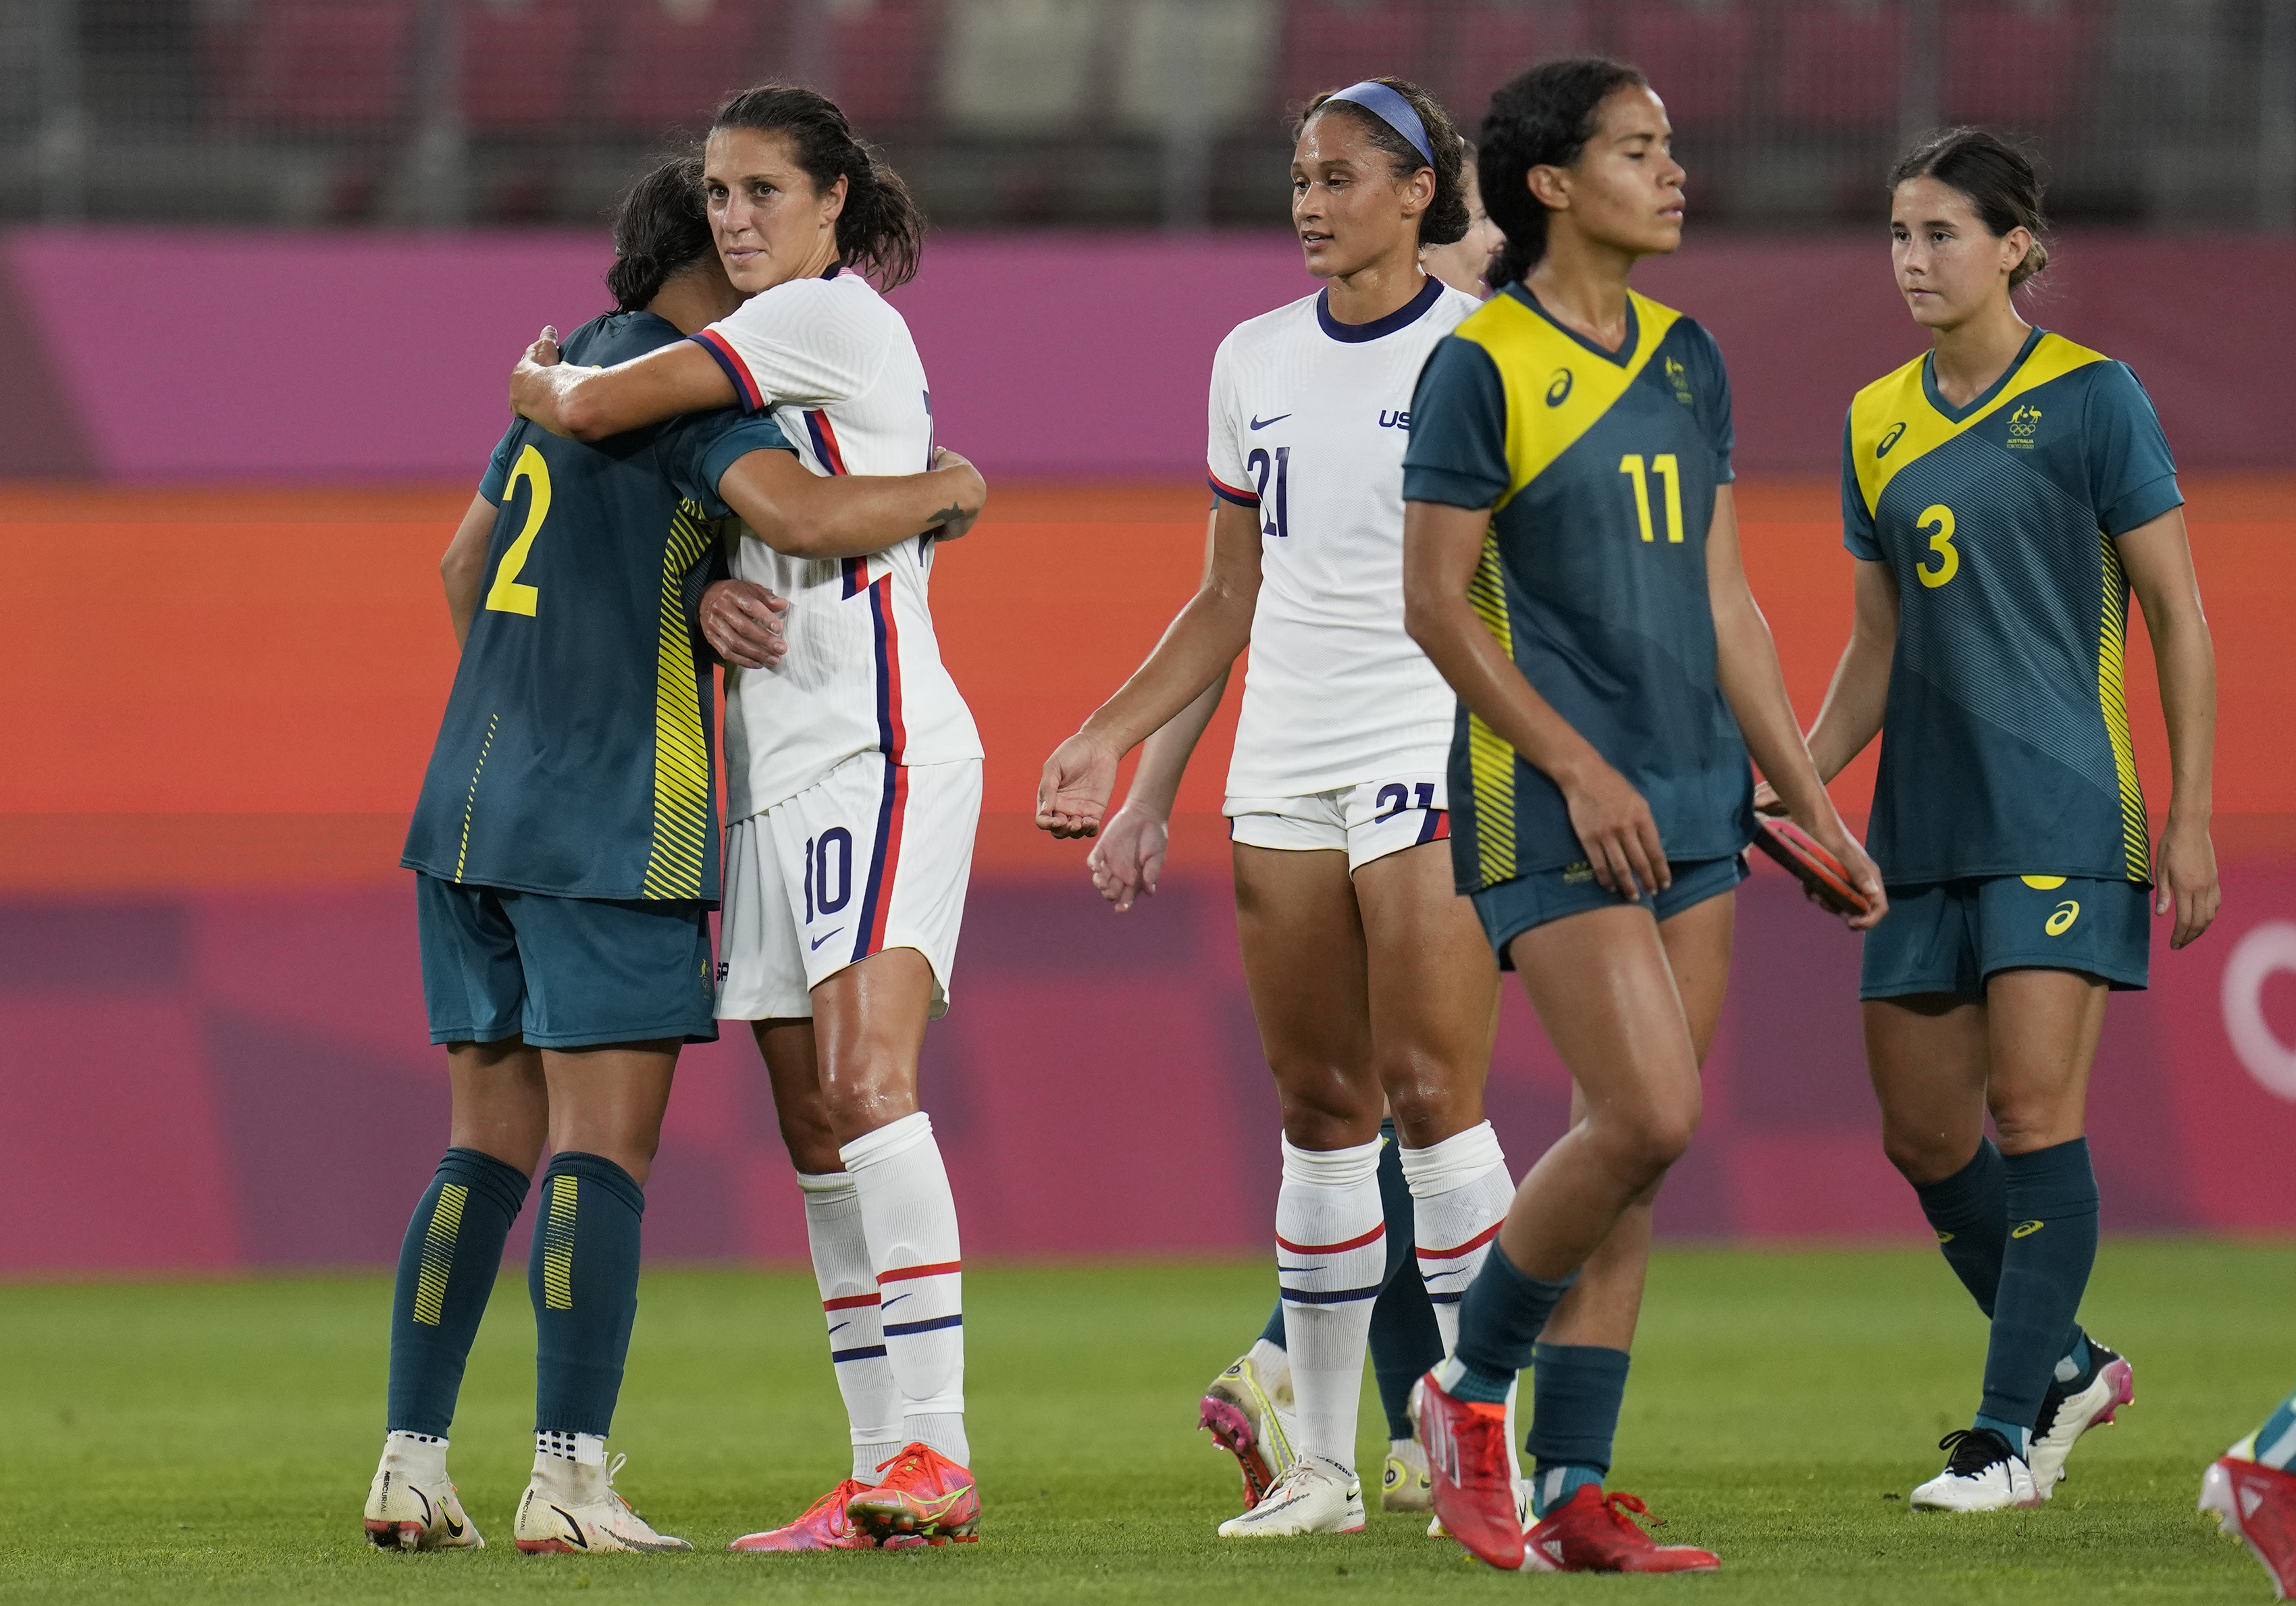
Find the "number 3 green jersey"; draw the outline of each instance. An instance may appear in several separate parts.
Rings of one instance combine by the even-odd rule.
[[[1963,408],[1940,397],[1927,355],[1858,392],[1846,421],[1842,486],[1846,546],[1860,559],[1888,563],[1897,583],[1900,610],[1867,848],[1891,885],[2007,874],[2057,874],[2150,882],[2148,833],[2122,690],[2128,593],[2115,539],[2182,504],[2173,462],[2151,402],[2129,368],[2054,334],[2036,329],[2001,380]]]
[[[719,477],[744,454],[789,447],[776,424],[729,409],[675,418],[589,445],[559,438],[519,420],[497,446],[480,494],[501,509],[489,540],[481,594],[417,804],[402,863],[446,881],[583,898],[716,900],[720,878],[710,733],[714,704],[709,664],[696,653],[685,588],[732,513],[717,494]],[[608,366],[680,340],[676,328],[652,314],[603,316],[578,329],[564,344],[569,363]]]
[[[1613,353],[1556,323],[1521,285],[1511,285],[1460,324],[1431,353],[1412,405],[1404,498],[1492,512],[1470,601],[1534,689],[1638,790],[1651,808],[1668,858],[1678,864],[1733,856],[1751,840],[1751,769],[1739,729],[1719,690],[1705,545],[1718,486],[1732,480],[1733,431],[1726,374],[1715,341],[1695,321],[1630,293],[1626,340]],[[1455,729],[1449,777],[1456,883],[1469,893],[1541,871],[1582,869],[1585,857],[1560,789],[1463,706]]]

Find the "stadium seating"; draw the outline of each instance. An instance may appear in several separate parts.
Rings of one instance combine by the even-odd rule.
[[[1423,7],[1407,4],[1353,3],[1349,0],[1291,0],[1285,10],[1277,55],[1267,76],[1276,111],[1287,112],[1320,93],[1374,76],[1396,76],[1424,84],[1431,64],[1431,32]]]
[[[759,78],[769,50],[780,43],[779,7],[769,0],[591,0],[594,25],[591,47],[607,70],[599,110],[606,124],[629,133],[652,135],[676,129],[699,129],[720,101]]]
[[[856,127],[870,137],[884,129],[914,125],[932,117],[937,109],[932,99],[933,70],[939,44],[939,5],[936,0],[843,0],[829,8],[824,65],[836,98]],[[793,20],[785,54],[793,63],[809,53],[794,37],[794,28],[808,25]],[[775,62],[773,71],[793,70]]]
[[[1673,0],[1628,0],[1614,12],[1611,30],[1613,53],[1641,69],[1665,102],[1676,129],[1710,129],[1735,121],[1742,113],[1747,64],[1752,47],[1753,19],[1749,7],[1731,3],[1693,5]]]
[[[466,0],[457,19],[462,107],[466,126],[477,135],[527,132],[561,127],[576,113],[585,84],[584,19],[578,0]]]
[[[1840,133],[1893,129],[1898,122],[1904,22],[1900,6],[1870,0],[1833,0],[1833,4],[1808,7],[1782,22],[1776,32],[1776,49],[1767,86],[1772,98],[1769,108],[1783,123],[1797,128]]]
[[[971,135],[1025,136],[1071,130],[1093,115],[1093,57],[1098,19],[1095,7],[1070,0],[953,0],[937,61],[940,105],[951,127]]]
[[[370,133],[406,116],[416,13],[414,0],[258,0],[235,12],[211,18],[202,36],[212,118],[228,127],[258,126],[299,133]]]
[[[2080,86],[2090,78],[2101,31],[2093,7],[2066,0],[1970,0],[1941,9],[1941,111],[1948,122],[1982,122],[2012,127],[2038,128],[2058,125],[2078,110]]]
[[[1575,0],[1535,6],[1488,1],[1446,8],[1447,30],[1444,63],[1435,86],[1463,134],[1473,139],[1495,90],[1528,67],[1539,61],[1583,50],[1589,45],[1585,7]]]

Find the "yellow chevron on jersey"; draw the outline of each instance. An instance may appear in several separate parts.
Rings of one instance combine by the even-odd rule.
[[[1484,348],[1504,384],[1510,486],[1496,506],[1501,508],[1595,424],[1627,392],[1680,315],[1629,290],[1636,335],[1634,351],[1622,362],[1599,356],[1514,295],[1497,294],[1458,325],[1453,334]]]
[[[1956,438],[2021,396],[2086,365],[2107,360],[2103,354],[2046,332],[2029,356],[1987,404],[1957,421],[1948,419],[1930,402],[1924,384],[1926,354],[1857,391],[1850,409],[1849,446],[1868,516],[1876,516],[1880,497],[1891,479],[1906,465]]]

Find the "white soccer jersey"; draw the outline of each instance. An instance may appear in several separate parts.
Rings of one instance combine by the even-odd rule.
[[[908,766],[981,758],[975,723],[939,656],[927,596],[934,540],[913,537],[866,559],[810,560],[783,555],[744,531],[733,561],[734,572],[788,599],[785,658],[770,670],[728,670],[726,732],[728,821],[748,817],[805,791],[855,754],[879,750]],[[930,467],[933,436],[927,378],[904,319],[858,274],[789,282],[763,292],[693,338],[721,364],[749,410],[770,410],[806,465],[817,474],[910,474]]]
[[[1446,771],[1456,703],[1450,688],[1404,628],[1402,579],[1402,469],[1414,385],[1433,346],[1480,304],[1431,277],[1414,300],[1390,316],[1359,326],[1332,321],[1321,292],[1240,324],[1223,341],[1215,358],[1210,400],[1209,474],[1218,496],[1256,510],[1261,519],[1263,577],[1252,627],[1249,669],[1226,791],[1231,797],[1295,797],[1400,775]]]

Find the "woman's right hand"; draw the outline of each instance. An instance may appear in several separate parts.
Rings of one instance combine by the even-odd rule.
[[[1164,817],[1137,800],[1128,801],[1111,818],[1086,859],[1096,889],[1119,914],[1128,912],[1138,897],[1153,895],[1168,844],[1168,826]]]
[[[1120,754],[1105,742],[1082,731],[1066,740],[1046,762],[1040,779],[1036,814],[1036,825],[1060,839],[1097,836],[1116,778]]]
[[[942,447],[935,449],[929,471],[947,477],[950,498],[928,532],[939,541],[956,540],[967,534],[985,505],[988,492],[984,479],[970,461],[950,449]]]
[[[1595,758],[1582,774],[1562,784],[1571,823],[1598,884],[1628,901],[1639,901],[1638,887],[1654,893],[1670,886],[1671,875],[1652,814],[1640,792],[1614,767]]]

